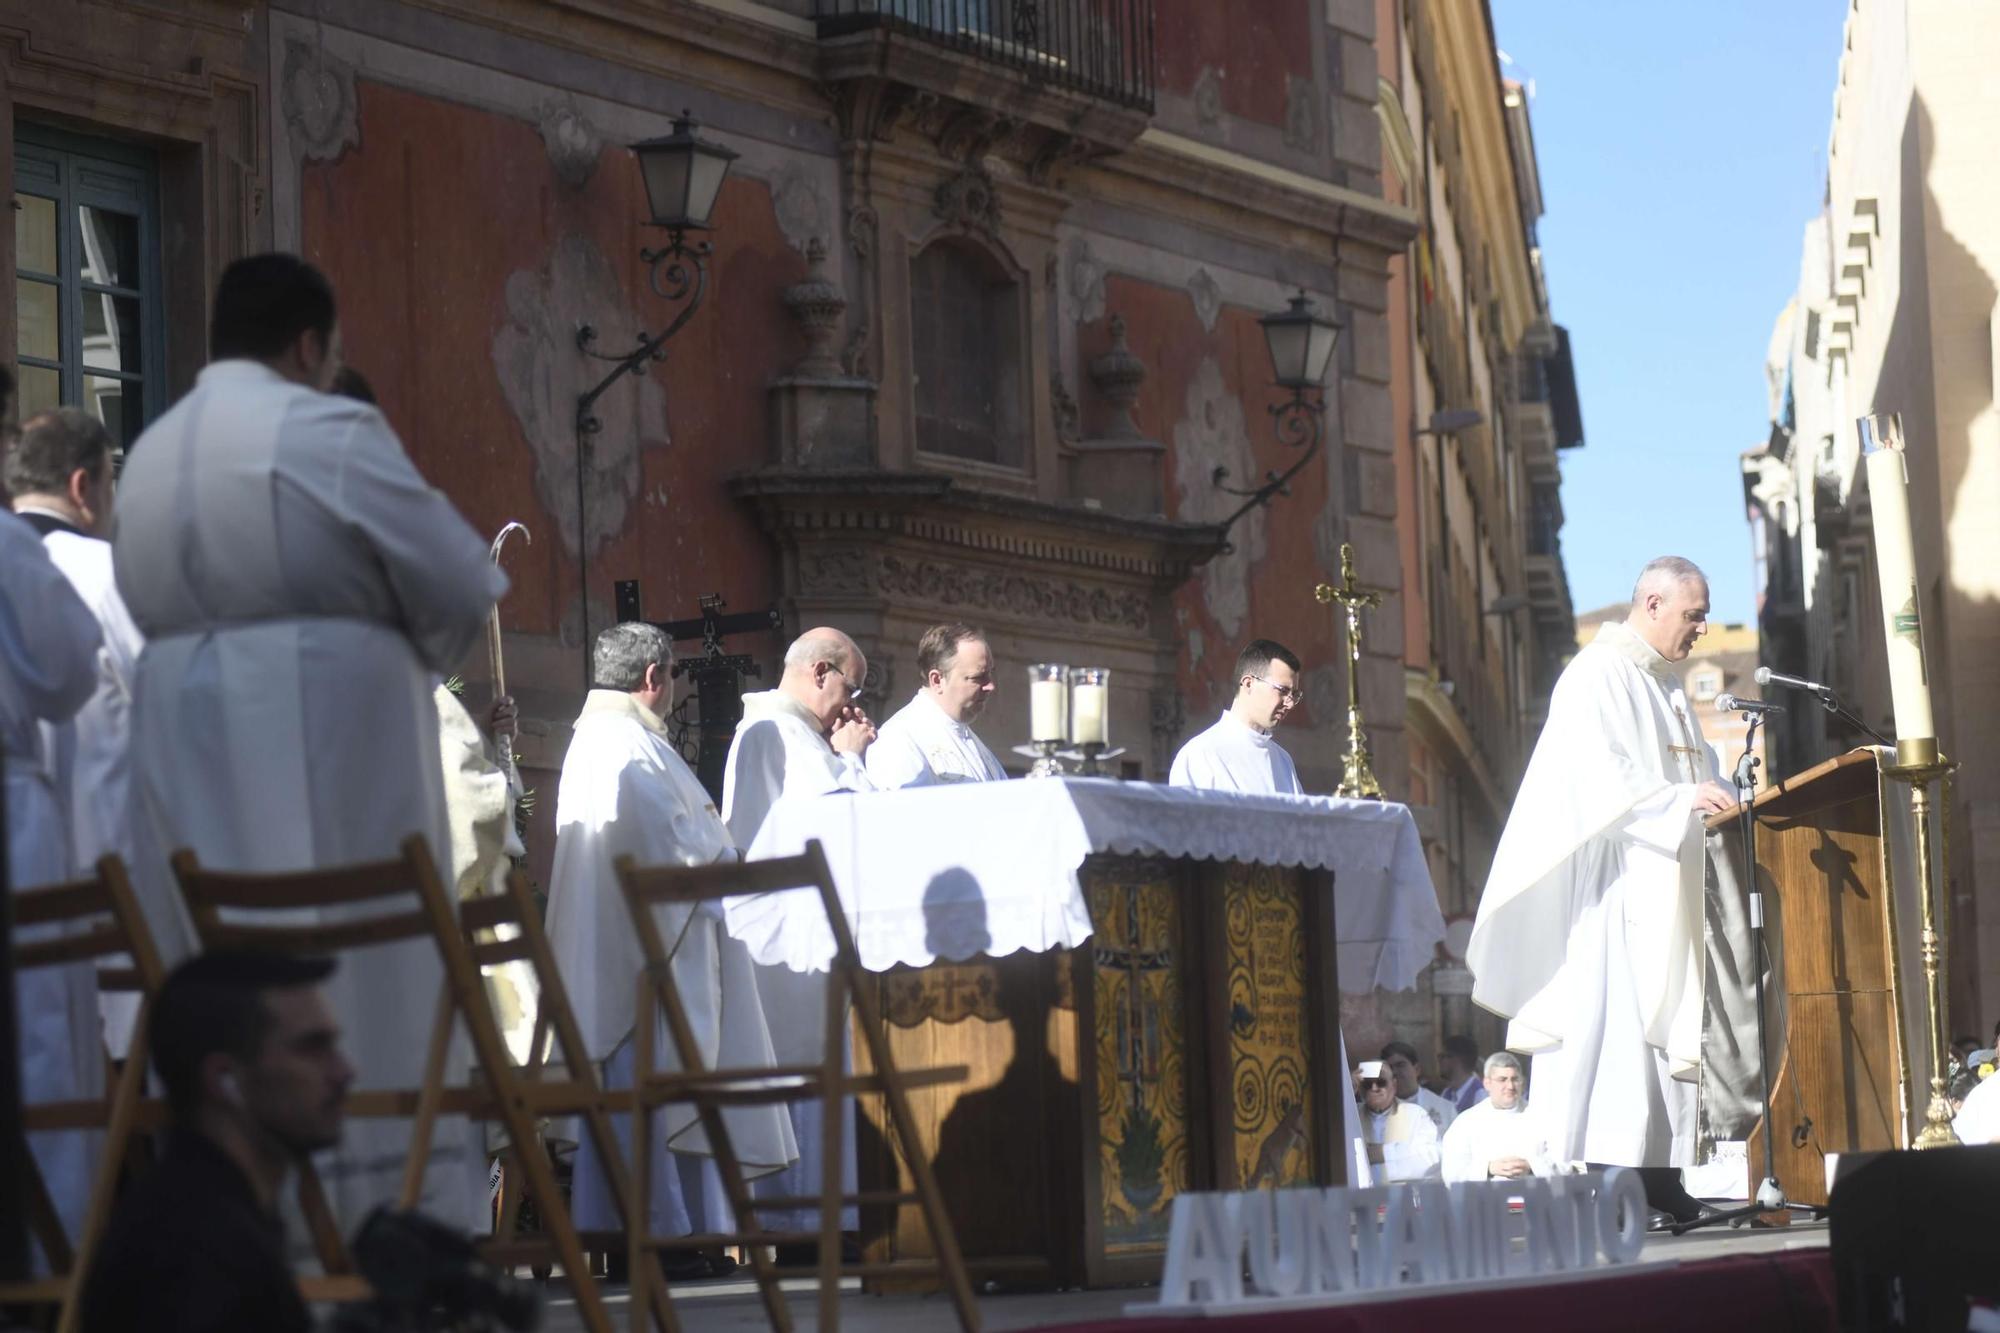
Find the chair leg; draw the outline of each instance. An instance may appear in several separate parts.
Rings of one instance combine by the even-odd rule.
[[[421,1197],[423,1180],[443,1093],[446,1060],[455,1014],[450,985],[447,981],[440,988],[424,1069],[424,1075],[397,1205],[402,1211],[414,1208]]]
[[[841,1262],[840,1243],[840,1215],[843,1196],[844,1126],[847,1096],[842,1090],[846,1077],[845,1041],[847,998],[843,975],[837,961],[828,972],[823,1030],[822,1140],[820,1234],[818,1257],[819,1327],[822,1333],[833,1333],[838,1328]]]
[[[80,1295],[99,1242],[108,1223],[120,1169],[131,1139],[145,1080],[148,1014],[142,1005],[129,1048],[137,1058],[128,1059],[117,1077],[109,1120],[86,1212],[76,1240],[74,1259],[68,1271],[68,1282],[55,1333],[75,1333],[80,1320]]]

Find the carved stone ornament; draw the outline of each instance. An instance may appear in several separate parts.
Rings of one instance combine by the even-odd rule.
[[[845,371],[834,347],[848,303],[845,292],[825,274],[826,246],[816,235],[807,242],[806,255],[809,267],[806,279],[787,288],[782,299],[789,313],[802,332],[807,345],[806,354],[791,372],[793,377],[804,379],[832,379],[844,377]]]
[[[1162,688],[1150,692],[1150,729],[1153,742],[1153,758],[1156,771],[1164,772],[1171,768],[1173,758],[1186,725],[1185,701],[1180,690],[1173,688]]]
[[[992,180],[984,171],[976,167],[968,167],[938,185],[933,197],[934,213],[943,221],[961,227],[992,233],[997,232],[1000,222],[998,199]]]
[[[1310,79],[1293,76],[1287,80],[1285,119],[1283,142],[1289,147],[1304,153],[1316,153],[1319,148],[1319,118],[1317,110],[1320,96],[1318,85]]]
[[[360,142],[352,66],[329,55],[321,45],[294,40],[287,42],[280,86],[280,110],[300,149],[300,160],[335,159],[346,146]]]
[[[1065,579],[1003,569],[983,569],[950,562],[891,553],[872,554],[852,548],[815,552],[799,562],[800,593],[810,596],[854,596],[871,594],[953,608],[964,608],[1027,622],[1064,621],[1079,625],[1146,633],[1151,627],[1151,598],[1139,590],[1088,586]]]
[[[1067,389],[1065,381],[1059,373],[1052,377],[1050,396],[1057,438],[1065,444],[1075,444],[1081,437],[1081,416],[1079,406]]]
[[[1218,284],[1205,268],[1199,268],[1186,286],[1197,316],[1206,331],[1213,332],[1221,304],[1221,294]]]
[[[1144,437],[1131,413],[1147,373],[1144,362],[1130,351],[1127,341],[1127,325],[1122,315],[1114,314],[1110,319],[1111,349],[1090,362],[1089,371],[1093,384],[1113,409],[1114,416],[1103,437],[1112,440],[1138,440]]]
[[[596,167],[603,140],[598,131],[574,106],[564,100],[545,105],[539,114],[539,129],[556,178],[566,186],[579,189],[587,184]]]
[[[1193,86],[1194,109],[1198,122],[1205,126],[1212,126],[1219,123],[1222,114],[1221,97],[1221,73],[1213,67],[1203,67]]]

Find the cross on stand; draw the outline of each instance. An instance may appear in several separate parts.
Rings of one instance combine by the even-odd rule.
[[[1118,1017],[1119,1037],[1117,1080],[1129,1086],[1129,1102],[1135,1109],[1144,1103],[1142,1087],[1151,1071],[1158,1070],[1157,1045],[1160,1040],[1158,1006],[1145,993],[1142,983],[1146,973],[1169,971],[1173,968],[1172,949],[1140,949],[1139,884],[1126,884],[1124,905],[1125,947],[1094,946],[1092,959],[1097,967],[1123,971],[1126,975],[1125,992]]]
[[[775,606],[766,611],[721,615],[725,602],[720,595],[710,594],[699,597],[699,617],[667,622],[650,622],[676,642],[701,641],[701,656],[676,659],[673,674],[690,678],[696,687],[699,735],[696,773],[702,784],[720,808],[728,751],[742,714],[742,679],[761,675],[761,667],[750,654],[725,654],[722,640],[729,635],[782,629],[781,615]],[[642,620],[639,580],[620,580],[615,586],[617,620],[621,623]]]
[[[1381,590],[1361,587],[1354,580],[1353,547],[1345,542],[1341,547],[1341,585],[1319,584],[1314,588],[1315,599],[1323,605],[1338,604],[1345,612],[1348,652],[1348,747],[1343,758],[1343,777],[1335,793],[1346,798],[1381,799],[1382,790],[1372,771],[1371,759],[1362,716],[1358,681],[1362,649],[1361,610],[1378,608],[1384,599]]]

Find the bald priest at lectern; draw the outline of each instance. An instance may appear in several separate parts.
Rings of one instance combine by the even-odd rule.
[[[1701,571],[1686,559],[1662,556],[1642,570],[1626,620],[1606,624],[1566,667],[1553,689],[1548,715],[1495,855],[1468,950],[1475,1002],[1510,1019],[1507,1047],[1532,1055],[1532,1105],[1547,1120],[1549,1147],[1558,1161],[1641,1168],[1652,1207],[1688,1221],[1702,1211],[1681,1185],[1679,1168],[1694,1164],[1696,1084],[1702,1037],[1704,816],[1733,807],[1735,792],[1717,781],[1717,765],[1676,671],[1706,630],[1709,586]]]

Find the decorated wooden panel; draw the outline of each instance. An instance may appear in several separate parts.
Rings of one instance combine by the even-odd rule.
[[[1266,866],[1232,865],[1225,871],[1224,890],[1227,961],[1230,1098],[1234,1161],[1239,1188],[1315,1184],[1310,1100],[1305,1060],[1309,1050],[1307,960],[1300,877],[1296,871]]]
[[[1091,944],[1095,974],[1098,1131],[1104,1249],[1107,1254],[1155,1250],[1165,1244],[1172,1197],[1189,1187],[1188,1084],[1185,1008],[1187,958],[1181,918],[1180,892],[1173,862],[1149,859],[1098,857],[1085,864],[1086,889],[1095,932]]]

